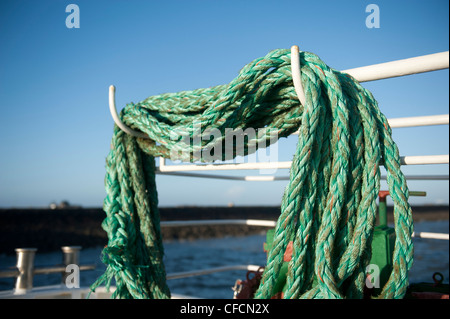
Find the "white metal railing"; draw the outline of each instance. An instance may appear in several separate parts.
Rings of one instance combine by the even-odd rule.
[[[366,82],[444,69],[449,67],[449,51],[412,58],[346,70],[344,72],[351,75],[360,82]],[[289,169],[292,162],[272,162],[225,164],[210,164],[166,165],[165,159],[161,157],[159,166],[156,170],[156,174],[192,177],[247,181],[265,181],[288,180],[289,176],[229,176],[209,174],[201,174],[186,172],[187,171],[230,170],[271,169]],[[170,221],[161,222],[161,227],[173,227],[211,225],[222,225],[226,224],[276,227],[276,221],[247,219],[228,219],[223,220],[204,220]],[[449,124],[449,114],[442,115],[388,119],[389,125],[393,128]],[[256,271],[261,267],[254,265],[236,265],[167,274],[167,280],[203,275],[232,270],[245,270]],[[449,155],[432,155],[430,156],[401,156],[401,165],[434,164],[449,164]],[[411,237],[446,240],[450,240],[448,234],[424,232],[414,232]],[[449,180],[449,175],[420,175],[407,177],[407,179],[426,180]]]
[[[216,225],[225,225],[225,224],[262,226],[275,227],[276,225],[276,221],[268,220],[242,219],[225,219],[223,220],[198,220],[176,221],[169,221],[161,222],[161,227],[174,227],[193,226]],[[257,271],[262,266],[252,265],[232,265],[228,266],[216,267],[183,272],[179,272],[167,274],[167,280],[179,279],[183,278],[206,275],[214,273],[235,270]],[[449,240],[449,234],[425,232],[413,232],[412,237],[415,238],[444,240]]]
[[[200,164],[166,165],[165,158],[160,157],[160,164],[156,171],[157,174],[166,174],[171,172],[190,171],[230,170],[242,170],[265,169],[290,169],[292,161],[276,162],[238,163],[222,164]],[[449,114],[440,115],[415,117],[396,118],[388,120],[392,128],[411,127],[439,125],[449,125]],[[400,159],[402,165],[444,164],[449,164],[449,154],[444,155],[408,156],[402,156]],[[284,180],[287,179],[273,176],[247,176],[243,177],[216,175],[177,174],[180,176],[199,177],[207,178],[224,179],[251,181],[267,181]],[[293,133],[298,135],[298,132]]]
[[[276,227],[276,221],[270,220],[243,219],[242,219],[218,219],[214,220],[186,220],[168,221],[164,221],[160,222],[161,227],[179,227],[194,226],[217,225],[248,225],[253,226],[272,227]],[[449,234],[438,233],[424,232],[413,232],[412,237],[415,238],[440,239],[445,240],[449,240]]]
[[[156,173],[161,174],[172,172],[187,171],[231,170],[242,170],[265,169],[289,169],[292,163],[291,161],[277,162],[238,163],[222,164],[204,164],[172,165],[166,165],[164,158],[160,157],[160,163]],[[443,115],[397,118],[388,120],[392,128],[441,125],[449,125],[449,114]],[[400,159],[402,165],[444,164],[449,164],[449,154],[444,155],[409,156],[402,156]],[[191,174],[186,174],[183,176],[198,177],[206,177],[220,179],[227,179],[251,181],[266,181],[283,180],[286,179],[273,176],[248,176],[241,178],[234,176],[210,175],[202,174],[202,176]],[[178,174],[180,177],[184,174]]]
[[[80,246],[65,246],[61,247],[63,255],[63,263],[59,265],[36,267],[34,265],[35,254],[37,250],[36,248],[16,248],[16,254],[17,262],[15,267],[4,269],[0,269],[0,278],[6,278],[15,277],[16,281],[14,291],[14,295],[21,295],[30,292],[33,288],[33,279],[35,275],[45,274],[60,273],[61,275],[61,280],[62,284],[65,284],[68,273],[67,267],[73,264],[78,265],[78,271],[92,270],[96,268],[95,264],[85,265],[80,265],[79,260],[79,256],[81,248]]]
[[[449,125],[449,114],[443,114],[441,115],[424,116],[408,117],[388,119],[388,123],[391,128],[416,127],[422,126],[445,125]],[[298,135],[298,131],[292,133]]]
[[[160,157],[160,163],[156,173],[158,174],[171,172],[188,171],[230,170],[242,170],[265,169],[290,169],[292,161],[276,162],[239,163],[221,164],[199,164],[177,165],[166,165],[164,158]],[[449,114],[444,115],[398,118],[388,120],[390,125],[395,128],[406,127],[428,126],[435,125],[449,125]],[[402,156],[400,159],[402,165],[444,164],[449,164],[449,154],[443,155],[409,156]],[[268,176],[248,176],[239,180],[256,181],[272,181],[281,179]],[[208,175],[203,174],[203,176],[189,175],[184,176],[196,177],[207,177],[221,179],[231,179],[238,180],[240,179],[232,176]]]
[[[221,164],[210,164],[166,165],[164,158],[160,157],[160,164],[156,171],[157,174],[166,174],[171,172],[190,171],[228,170],[242,170],[265,169],[290,169],[292,161],[276,162],[239,163]],[[440,125],[449,125],[449,114],[444,115],[416,117],[397,118],[389,120],[389,124],[394,128]],[[401,165],[445,164],[449,164],[449,154],[443,155],[408,156],[400,157]],[[220,179],[226,179],[250,181],[266,181],[285,180],[285,178],[270,176],[247,176],[243,177],[215,175],[178,174],[179,176],[200,177],[206,177]],[[442,180],[442,176],[437,178]]]
[[[221,179],[226,180],[249,181],[261,181],[259,182],[268,181],[282,181],[289,180],[290,176],[276,176],[272,175],[268,176],[236,176],[224,175],[206,174],[202,174],[186,172],[163,172],[159,171],[158,174],[161,175],[176,176],[193,177],[200,178]],[[440,175],[405,175],[406,180],[449,180],[449,174],[442,174]],[[382,180],[386,180],[386,176],[382,175],[381,178]]]
[[[214,225],[246,225],[253,226],[276,227],[276,221],[268,220],[243,219],[242,219],[218,219],[214,220],[191,220],[169,221],[164,221],[160,222],[161,227],[170,227],[191,226]]]
[[[342,71],[351,75],[360,82],[366,82],[427,72],[445,69],[449,67],[449,51],[383,63],[346,70]],[[291,161],[281,162],[238,163],[226,164],[200,164],[178,165],[166,165],[165,159],[161,157],[157,173],[161,173],[187,171],[231,170],[273,169],[289,169],[291,165]],[[449,114],[442,115],[400,118],[392,119],[388,120],[391,127],[409,127],[431,125],[442,125],[449,124]],[[405,156],[401,157],[401,161],[402,165],[443,164],[449,164],[449,154],[445,155],[411,156]],[[272,179],[268,176],[264,176],[259,178],[253,177],[244,178],[244,180],[258,180],[262,181],[277,180],[276,178]],[[220,177],[217,175],[210,178],[231,179],[235,179],[234,177],[224,176]],[[205,175],[201,177],[209,177]]]
[[[263,170],[290,169],[293,161],[271,162],[239,163],[221,164],[212,164],[166,165],[164,158],[160,158],[160,164],[156,173],[163,172],[192,171],[228,170],[253,170],[258,169]],[[449,154],[444,155],[435,155],[413,156],[400,156],[401,165],[413,165],[436,164],[449,164]]]
[[[449,68],[449,51],[445,52],[391,62],[378,64],[344,71],[354,77],[360,82],[371,81],[420,73]],[[191,171],[228,170],[273,169],[289,169],[292,162],[270,162],[227,164],[199,164],[177,165],[166,165],[164,158],[160,158],[160,164],[157,170],[157,174],[191,177],[246,181],[267,181],[288,180],[290,176],[237,176],[210,174],[199,174]],[[413,127],[449,124],[449,114],[441,115],[397,118],[387,119],[391,128]],[[277,221],[243,220],[231,219],[227,220],[177,221],[161,222],[161,227],[237,224],[253,225],[274,227]],[[236,265],[170,274],[166,277],[170,279],[181,278],[209,274],[215,272],[238,269],[257,270],[259,266],[249,265]],[[401,156],[401,165],[444,164],[449,164],[449,154],[445,155],[417,156]],[[449,240],[449,234],[425,232],[414,232],[411,237],[418,238],[444,240]],[[417,175],[405,177],[409,180],[448,180],[450,175]],[[382,179],[387,178],[382,175]]]
[[[415,238],[434,239],[445,240],[449,240],[449,234],[440,233],[422,232],[417,232],[419,233],[413,232],[412,237]]]
[[[437,125],[449,125],[449,114],[444,114],[442,115],[425,116],[413,117],[406,117],[400,118],[388,119],[388,122],[391,128],[412,127],[426,126]]]
[[[169,274],[166,275],[167,280],[170,280],[189,277],[205,275],[219,272],[223,272],[233,270],[239,270],[256,271],[262,266],[252,265],[232,265],[230,266],[226,266],[210,268],[198,270],[182,272],[173,273]]]
[[[360,82],[366,82],[415,74],[445,69],[449,67],[449,51],[405,59],[362,67],[342,71],[351,75]]]

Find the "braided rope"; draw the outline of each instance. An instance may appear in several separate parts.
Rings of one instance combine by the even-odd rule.
[[[107,266],[106,272],[92,285],[92,291],[104,282],[108,287],[114,277],[117,289],[112,297],[129,298],[170,298],[163,261],[163,248],[159,223],[158,201],[155,180],[155,168],[154,157],[158,156],[190,162],[204,160],[199,155],[218,146],[224,147],[227,129],[259,128],[257,136],[246,136],[244,148],[231,154],[221,152],[216,159],[227,160],[239,155],[247,155],[274,142],[274,131],[277,138],[286,137],[299,129],[299,138],[290,173],[290,179],[281,202],[281,214],[277,222],[272,248],[268,253],[267,263],[255,298],[271,298],[275,295],[274,287],[288,247],[293,249],[289,263],[284,298],[362,298],[366,275],[366,269],[371,257],[371,246],[377,208],[376,201],[380,186],[380,163],[386,167],[389,190],[394,203],[395,234],[394,265],[389,279],[378,297],[383,298],[403,298],[408,284],[408,272],[412,264],[412,220],[406,181],[400,169],[400,157],[386,119],[381,113],[373,96],[349,75],[330,68],[315,55],[307,52],[300,52],[302,81],[306,96],[306,105],[300,105],[293,87],[290,66],[290,52],[286,50],[275,50],[247,64],[230,84],[204,89],[156,95],[136,104],[130,103],[121,112],[122,121],[131,128],[145,132],[150,139],[132,138],[115,126],[111,153],[107,156],[105,184],[107,195],[104,202],[106,217],[102,225],[108,236],[108,244],[103,251],[103,260]],[[217,138],[199,139],[199,143],[190,143],[192,139],[208,133],[214,129],[221,133]]]

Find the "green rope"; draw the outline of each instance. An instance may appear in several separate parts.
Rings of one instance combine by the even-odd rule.
[[[244,148],[233,153],[219,152],[214,155],[223,161],[239,155],[247,155],[274,142],[274,131],[277,138],[286,137],[299,130],[299,138],[290,173],[290,179],[281,202],[281,214],[276,225],[274,238],[260,286],[254,298],[274,298],[274,287],[288,247],[292,250],[283,298],[362,298],[366,277],[366,270],[371,258],[371,248],[380,182],[380,163],[385,166],[390,194],[393,200],[396,241],[393,255],[394,265],[388,281],[379,294],[379,298],[403,298],[408,284],[408,273],[413,259],[411,210],[408,201],[408,190],[405,179],[400,169],[400,158],[386,118],[381,113],[373,96],[349,75],[330,68],[315,55],[307,52],[300,52],[302,81],[306,97],[306,105],[300,105],[292,83],[289,50],[275,50],[246,65],[231,83],[210,88],[151,96],[138,104],[130,103],[121,112],[122,121],[131,128],[147,133],[150,139],[133,138],[115,127],[111,151],[107,158],[105,185],[107,195],[104,202],[106,217],[102,225],[108,236],[108,244],[103,251],[103,261],[107,266],[105,273],[92,285],[92,291],[104,282],[108,287],[114,277],[117,289],[112,297],[129,298],[170,298],[163,262],[163,248],[159,223],[154,157],[159,156],[189,162],[199,161],[199,155],[225,148],[226,128],[239,129],[258,128],[258,135],[246,137]],[[192,141],[214,129],[221,133],[220,137]]]

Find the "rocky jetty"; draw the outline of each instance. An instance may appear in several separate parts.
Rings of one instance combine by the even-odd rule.
[[[79,245],[84,248],[107,245],[107,236],[101,226],[105,214],[101,208],[89,208],[69,207],[54,209],[28,209],[24,208],[0,209],[0,254],[15,254],[14,248],[35,247],[41,252],[59,250],[61,246],[72,245]],[[276,220],[280,213],[280,207],[184,207],[160,208],[161,221],[180,220],[229,219],[253,219]],[[267,229],[262,227],[241,225],[222,225],[218,226],[195,226],[162,228],[163,240],[191,240],[201,238],[228,236],[241,236],[261,232]],[[448,220],[449,212],[449,206],[418,206],[413,208],[414,217],[415,221],[426,220]],[[388,217],[392,220],[392,208],[388,206]]]

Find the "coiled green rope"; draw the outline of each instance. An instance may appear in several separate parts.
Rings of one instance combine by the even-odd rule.
[[[104,282],[108,287],[114,277],[117,288],[112,297],[129,298],[170,298],[163,261],[163,248],[159,223],[154,157],[158,156],[192,162],[199,159],[196,155],[217,145],[224,146],[223,139],[200,139],[200,143],[184,142],[215,128],[224,136],[227,128],[238,129],[257,128],[258,134],[245,140],[245,146],[241,152],[235,152],[230,156],[245,155],[256,150],[253,146],[262,141],[267,145],[273,142],[273,131],[278,138],[287,137],[299,129],[299,138],[290,173],[290,179],[281,202],[281,213],[276,226],[274,239],[256,298],[274,298],[274,287],[287,247],[292,251],[288,269],[284,298],[362,298],[366,277],[366,269],[371,257],[371,248],[380,182],[380,163],[385,166],[390,194],[393,200],[396,239],[393,257],[394,265],[388,281],[379,294],[379,298],[403,298],[408,284],[408,272],[413,262],[413,249],[411,238],[413,225],[406,182],[400,168],[400,158],[386,118],[381,113],[373,96],[349,75],[330,68],[315,55],[307,52],[300,52],[302,81],[306,97],[306,105],[300,105],[293,86],[290,65],[290,50],[276,50],[246,65],[231,83],[210,88],[153,96],[137,104],[128,104],[121,112],[122,121],[131,128],[145,132],[150,139],[133,138],[115,127],[111,151],[107,158],[105,185],[107,195],[104,202],[106,217],[102,225],[108,236],[108,244],[103,251],[103,260],[107,267],[106,271],[92,286],[92,291]],[[219,159],[229,159],[230,155],[222,152]]]

